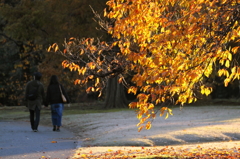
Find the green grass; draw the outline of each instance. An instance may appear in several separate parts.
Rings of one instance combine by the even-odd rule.
[[[64,115],[70,115],[79,114],[83,114],[98,113],[105,113],[112,112],[125,111],[130,110],[126,108],[124,109],[110,109],[102,110],[104,109],[100,110],[94,110],[96,109],[87,110],[73,109],[69,108],[71,109],[65,109],[64,111]]]
[[[133,111],[133,109],[125,108],[119,108],[105,109],[104,107],[104,103],[102,102],[94,102],[92,103],[75,103],[70,105],[70,107],[66,104],[64,108],[64,114],[67,115],[82,114],[99,113],[107,113],[111,112],[128,111]]]
[[[64,115],[72,115],[81,114],[100,113],[105,113],[123,111],[133,111],[133,109],[125,108],[108,109],[104,109],[103,107],[103,103],[99,102],[96,102],[92,103],[75,103],[70,105],[70,107],[68,107],[68,104],[65,104],[64,111]],[[5,107],[0,107],[0,120],[10,120],[27,119],[29,118],[29,114],[28,109],[24,106],[7,106]],[[47,107],[49,108],[43,108],[41,111],[41,116],[48,115],[51,113],[50,106]]]
[[[100,113],[118,112],[121,111],[137,111],[137,109],[121,108],[108,109],[104,109],[104,104],[105,103],[97,101],[99,102],[85,103],[72,103],[69,108],[67,103],[66,105],[65,103],[64,114],[65,115],[72,115],[81,114]],[[5,107],[0,107],[0,120],[8,120],[27,119],[29,118],[29,114],[28,109],[24,106],[3,106]],[[196,104],[186,105],[183,107],[195,107],[204,106],[215,105],[214,103],[219,106],[219,102],[222,105],[238,105],[239,101],[235,99],[229,99],[227,100],[212,100],[211,103],[205,104]],[[51,113],[49,108],[51,107],[49,106],[48,105],[48,109],[42,109],[41,111],[41,115],[48,115]],[[178,105],[170,105],[169,108],[172,108],[179,107]],[[155,106],[156,110],[160,108],[160,106]]]

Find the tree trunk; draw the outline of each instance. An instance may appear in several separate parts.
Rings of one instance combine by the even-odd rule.
[[[124,108],[128,107],[129,102],[128,101],[126,97],[126,94],[124,90],[124,86],[123,85],[118,83],[118,77],[113,77],[115,78],[110,78],[107,84],[106,93],[105,104],[105,108]]]

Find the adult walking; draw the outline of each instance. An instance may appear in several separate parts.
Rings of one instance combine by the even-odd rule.
[[[40,114],[41,108],[43,104],[45,95],[44,93],[44,89],[43,85],[40,81],[42,75],[40,72],[36,72],[33,77],[35,78],[33,80],[28,82],[26,86],[25,93],[25,97],[26,105],[29,110],[30,114],[30,119],[31,127],[34,132],[37,132],[40,120]]]
[[[58,78],[56,75],[52,75],[50,81],[49,85],[47,89],[46,105],[45,106],[51,105],[51,115],[52,119],[53,131],[60,131],[60,128],[62,124],[62,114],[64,107],[64,103],[68,103],[70,102],[69,98],[64,88],[59,82]],[[65,96],[66,100],[65,102],[64,102],[62,98],[62,94]]]

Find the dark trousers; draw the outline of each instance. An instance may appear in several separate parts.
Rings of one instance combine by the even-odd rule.
[[[29,109],[30,114],[30,118],[31,126],[32,130],[37,130],[38,128],[38,127],[40,120],[40,111],[38,107],[36,106],[35,110],[31,110]]]

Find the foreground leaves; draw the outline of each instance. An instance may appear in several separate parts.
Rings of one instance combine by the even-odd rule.
[[[114,151],[110,149],[106,152],[101,154],[93,154],[91,150],[89,153],[81,154],[81,152],[80,152],[75,155],[74,159],[87,159],[89,158],[94,159],[98,158],[105,159],[121,159],[140,158],[153,158],[157,159],[168,158],[196,158],[201,159],[205,158],[212,159],[216,158],[227,159],[231,158],[232,159],[236,159],[240,157],[240,148],[236,148],[236,147],[229,149],[218,149],[214,147],[212,148],[205,149],[200,146],[196,146],[195,148],[178,148],[168,147],[169,146],[162,148],[153,147],[153,148],[142,147],[138,149],[134,150],[126,150],[128,149]]]

